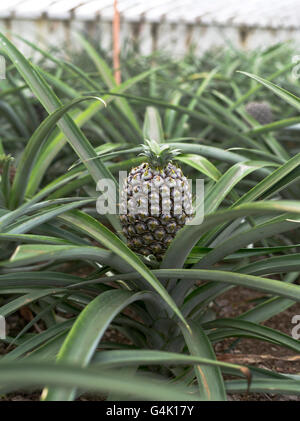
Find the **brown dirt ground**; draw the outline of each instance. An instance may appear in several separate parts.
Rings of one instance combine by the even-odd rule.
[[[235,339],[227,339],[219,343],[214,347],[219,359],[223,359],[224,351],[231,362],[241,363],[245,362],[258,367],[272,370],[283,373],[300,374],[300,359],[299,355],[291,350],[259,340],[242,338],[237,343],[232,350],[230,346],[235,343]],[[264,296],[264,294],[246,288],[236,287],[228,291],[215,301],[213,308],[216,312],[219,318],[223,318],[234,317],[255,306],[254,300]],[[271,328],[276,329],[290,336],[291,336],[291,330],[294,326],[291,322],[293,316],[300,313],[300,302],[292,306],[288,309],[270,319],[262,324]],[[247,397],[240,394],[234,394],[230,396],[231,400],[266,401],[270,400],[279,401],[300,401],[300,396],[292,395],[251,394]],[[299,357],[298,361],[292,360],[294,356]]]

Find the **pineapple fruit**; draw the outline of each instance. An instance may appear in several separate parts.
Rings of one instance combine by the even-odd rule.
[[[181,152],[177,150],[172,150],[169,145],[146,140],[143,146],[144,150],[141,155],[145,156],[145,162],[130,171],[121,192],[120,217],[122,227],[129,246],[132,250],[145,256],[154,255],[159,262],[179,229],[183,227],[192,216],[192,196],[190,184],[180,168],[172,162],[173,158]]]
[[[273,120],[273,114],[271,108],[268,103],[264,102],[249,102],[245,107],[246,112],[249,114],[262,125],[268,124],[272,122]]]

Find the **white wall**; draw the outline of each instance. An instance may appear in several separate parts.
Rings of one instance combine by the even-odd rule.
[[[181,23],[170,23],[164,22],[158,23],[138,22],[123,22],[121,24],[121,40],[123,44],[125,40],[138,42],[140,52],[145,55],[151,53],[155,48],[168,51],[180,56],[185,53],[188,47],[193,44],[199,54],[213,46],[222,46],[229,42],[238,47],[245,49],[253,49],[270,45],[282,41],[289,40],[300,41],[300,30],[280,29],[264,29],[258,28],[244,29],[236,27],[223,27],[196,25],[189,25]],[[102,48],[111,49],[111,21],[85,21],[71,20],[59,21],[43,19],[31,20],[20,19],[6,20],[0,19],[0,30],[7,35],[10,33],[17,34],[35,43],[40,47],[51,45],[59,46],[66,42],[75,49],[79,47],[74,37],[74,31],[86,31],[101,42]],[[31,49],[15,37],[11,36],[14,41],[25,54],[30,55]]]

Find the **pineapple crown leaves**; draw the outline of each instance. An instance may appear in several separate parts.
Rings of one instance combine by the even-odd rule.
[[[145,139],[145,144],[142,144],[143,152],[139,156],[145,156],[150,163],[155,167],[163,167],[169,162],[171,162],[174,157],[180,155],[181,151],[178,149],[172,149],[170,144],[161,144],[155,141],[156,140],[151,140]]]
[[[0,167],[1,167],[6,163],[12,163],[10,162],[14,161],[14,159],[10,154],[6,155],[7,154],[0,154]]]

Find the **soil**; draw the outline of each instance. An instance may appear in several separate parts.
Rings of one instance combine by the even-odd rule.
[[[215,351],[219,360],[240,364],[246,364],[283,373],[300,374],[300,356],[291,350],[265,342],[252,339],[243,338],[238,340],[234,339],[227,339],[215,345]],[[264,294],[246,288],[238,287],[234,287],[216,300],[212,307],[218,318],[226,318],[235,317],[256,305],[258,300],[264,296]],[[293,316],[300,313],[300,302],[292,306],[283,312],[262,323],[267,326],[281,331],[291,336],[291,330],[294,326],[291,322]],[[232,394],[228,396],[228,400],[237,401],[300,401],[300,395],[284,395],[263,393],[259,394],[256,393],[247,395],[243,394]],[[8,321],[11,335],[23,328],[30,318],[28,311],[24,310],[10,317]],[[0,397],[0,401],[38,401],[40,397],[40,392],[26,392],[21,391]],[[104,341],[110,341],[122,343],[129,343],[125,337],[115,330],[110,329],[105,333]],[[103,400],[102,396],[91,394],[84,394],[77,400],[88,401]],[[0,354],[6,353],[4,347],[0,345]],[[39,331],[39,325],[32,328]]]
[[[286,348],[255,339],[243,338],[237,341],[234,339],[227,339],[217,344],[215,349],[218,359],[239,364],[247,364],[287,374],[300,374],[300,356],[295,352]],[[215,301],[213,308],[216,313],[218,318],[226,318],[235,317],[256,305],[256,301],[265,295],[263,294],[246,288],[236,287],[225,293]],[[262,324],[291,336],[291,331],[294,326],[291,321],[294,315],[300,315],[300,303],[296,303],[285,311],[271,318]],[[246,397],[242,394],[236,394],[230,395],[230,399],[235,401],[239,400],[258,401],[300,401],[300,395],[275,395],[262,393],[264,394],[251,394]]]

